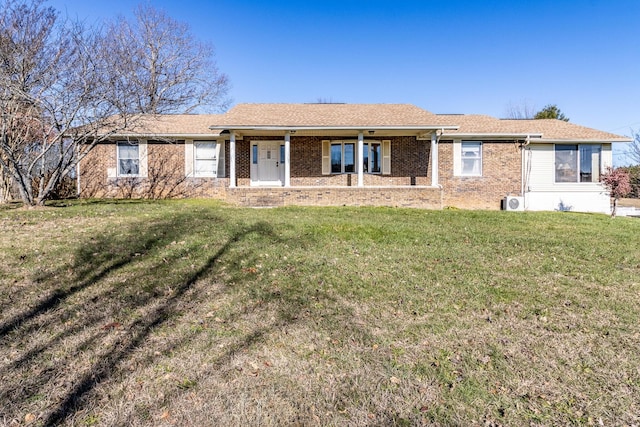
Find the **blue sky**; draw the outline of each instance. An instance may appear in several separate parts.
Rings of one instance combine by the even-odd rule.
[[[417,1],[341,0],[259,1],[255,0],[183,1],[149,0],[150,4],[189,24],[198,38],[212,42],[216,46],[218,67],[231,78],[233,102],[314,102],[320,100],[353,103],[410,103],[436,113],[473,113],[504,117],[510,104],[527,104],[538,109],[555,103],[575,123],[624,135],[640,129],[640,0],[505,0],[465,1],[461,0]],[[137,2],[118,0],[55,0],[47,3],[69,16],[98,24],[119,14],[129,15]]]

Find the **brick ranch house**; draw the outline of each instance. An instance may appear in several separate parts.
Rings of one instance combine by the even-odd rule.
[[[318,205],[397,206],[438,209],[450,206],[471,209],[566,210],[609,213],[611,200],[599,181],[604,168],[612,164],[612,143],[630,141],[624,137],[553,119],[537,120],[498,119],[483,115],[439,115],[407,104],[239,104],[224,114],[140,116],[133,128],[97,145],[78,167],[78,190],[81,197],[211,197],[246,206]]]

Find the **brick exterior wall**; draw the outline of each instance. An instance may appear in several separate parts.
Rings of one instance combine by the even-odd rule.
[[[98,144],[88,153],[80,163],[80,197],[115,197],[108,189],[107,182],[108,184],[107,169],[116,167],[116,149],[115,144]]]
[[[441,190],[437,188],[432,188],[414,186],[410,187],[390,187],[376,188],[337,187],[275,188],[241,187],[227,190],[227,201],[242,206],[286,206],[290,205],[301,206],[381,206],[406,207],[428,209],[441,209]]]
[[[500,209],[502,199],[507,195],[518,195],[521,190],[521,149],[518,143],[502,141],[483,141],[482,148],[482,177],[467,177],[453,176],[453,141],[439,141],[439,181],[443,188],[443,205],[469,209]]]
[[[117,169],[116,143],[104,143],[96,145],[83,160],[80,167],[80,197],[123,198],[171,198],[194,197],[207,197],[224,199],[228,185],[228,178],[185,178],[185,148],[183,142],[172,143],[149,141],[147,145],[147,168],[148,172],[146,177],[108,177],[107,172],[108,168]]]
[[[504,141],[484,141],[482,147],[483,177],[453,177],[453,141],[439,141],[439,179],[442,189],[427,188],[431,183],[431,170],[430,141],[419,141],[414,137],[376,137],[371,140],[391,139],[391,175],[364,174],[364,188],[357,188],[357,174],[322,175],[322,140],[354,140],[354,137],[313,137],[291,135],[291,188],[250,188],[251,142],[267,140],[285,140],[281,137],[246,137],[236,141],[236,161],[237,189],[229,189],[229,140],[225,141],[225,178],[184,178],[185,148],[183,143],[148,142],[148,178],[107,178],[107,168],[116,168],[116,143],[98,144],[81,163],[81,197],[212,197],[243,205],[343,205],[360,206],[367,205],[406,206],[437,209],[446,206],[474,209],[499,209],[501,200],[508,194],[519,194],[521,178],[521,152],[518,144]]]

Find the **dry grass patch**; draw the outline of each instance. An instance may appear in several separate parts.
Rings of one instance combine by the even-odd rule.
[[[637,245],[640,221],[599,215],[486,212],[438,212],[390,209],[237,209],[206,201],[105,203],[97,201],[33,211],[0,209],[0,377],[0,424],[63,425],[476,425],[639,424],[640,357],[637,351],[640,261]]]
[[[619,206],[632,207],[640,208],[640,199],[626,198],[625,199],[621,199],[619,202]]]

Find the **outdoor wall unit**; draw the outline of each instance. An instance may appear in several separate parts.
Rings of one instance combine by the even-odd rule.
[[[520,196],[506,196],[503,201],[503,209],[509,211],[524,211],[524,198]]]

